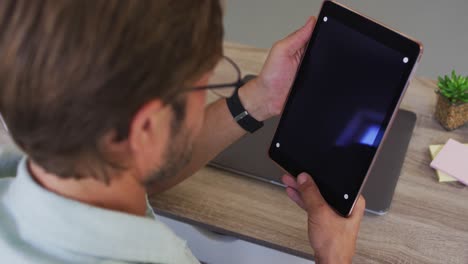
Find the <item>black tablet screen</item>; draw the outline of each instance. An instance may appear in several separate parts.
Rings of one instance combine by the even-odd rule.
[[[333,17],[320,16],[318,31],[311,40],[299,70],[270,150],[270,156],[293,175],[305,171],[312,175],[325,199],[344,215],[349,211],[369,168],[393,112],[404,88],[405,80],[414,63],[414,56],[409,56],[378,41],[346,25]]]

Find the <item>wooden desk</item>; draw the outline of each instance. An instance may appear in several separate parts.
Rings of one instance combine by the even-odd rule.
[[[362,223],[354,262],[362,263],[468,263],[468,188],[456,183],[442,184],[437,182],[434,171],[429,167],[430,159],[428,148],[430,144],[445,143],[450,137],[468,143],[468,125],[453,132],[447,132],[432,118],[436,97],[434,93],[435,82],[421,78],[416,78],[412,81],[401,107],[417,113],[418,120],[397,187],[390,212],[384,216],[366,215]],[[310,258],[314,255],[308,243],[305,213],[289,200],[282,188],[208,167],[201,170],[192,177],[173,189],[150,199],[154,208],[160,214],[290,253]],[[267,50],[253,48],[235,44],[225,43],[225,53],[239,64],[244,74],[250,73],[257,74],[267,55]]]

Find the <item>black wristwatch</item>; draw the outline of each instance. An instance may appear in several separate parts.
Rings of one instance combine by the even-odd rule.
[[[235,121],[245,130],[251,133],[253,133],[262,127],[263,127],[264,123],[253,118],[244,107],[241,103],[238,92],[237,88],[234,93],[231,97],[226,99],[227,105]]]

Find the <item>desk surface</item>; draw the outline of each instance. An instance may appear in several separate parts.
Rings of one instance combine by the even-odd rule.
[[[410,86],[401,107],[417,113],[418,119],[395,193],[392,207],[387,215],[383,216],[366,215],[363,220],[357,244],[355,263],[468,263],[468,188],[456,183],[438,183],[434,171],[429,167],[430,159],[428,145],[445,143],[450,137],[468,143],[468,125],[453,132],[447,132],[434,120],[433,115],[436,98],[434,92],[435,82],[421,78],[414,78]],[[211,168],[204,168],[193,176],[173,189],[152,198],[151,202],[158,213],[196,225],[304,257],[310,257],[314,254],[307,241],[306,214],[289,200],[282,188],[234,174]],[[225,43],[225,53],[239,64],[244,74],[259,73],[268,51],[230,43]]]

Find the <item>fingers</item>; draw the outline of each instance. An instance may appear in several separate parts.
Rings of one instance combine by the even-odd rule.
[[[304,210],[307,211],[307,210],[303,201],[302,200],[300,195],[297,190],[294,189],[290,187],[287,187],[286,190],[286,192],[289,198],[293,201],[300,207]]]
[[[311,210],[315,210],[324,206],[326,203],[314,181],[312,179],[307,173],[300,173],[297,179],[298,187],[298,192],[299,192],[303,202],[307,209],[307,211]]]
[[[305,206],[297,190],[298,185],[295,179],[295,178],[290,175],[286,174],[287,175],[283,175],[281,179],[284,185],[286,185],[286,192],[289,198],[293,201],[300,207],[305,210]]]
[[[297,182],[293,176],[287,174],[282,176],[282,182],[287,186],[286,191],[288,197],[292,200],[299,206],[306,211],[312,210],[316,210],[322,207],[327,205],[317,186],[311,177],[306,173],[301,173],[297,178]],[[365,209],[365,201],[364,196],[360,195],[355,205],[350,217],[358,220],[362,219]]]
[[[355,204],[355,205],[351,214],[352,219],[353,218],[357,217],[358,218],[362,218],[363,214],[364,215],[366,203],[364,198],[361,194]]]
[[[288,36],[277,43],[278,49],[282,50],[279,52],[285,52],[291,56],[295,54],[302,48],[305,46],[312,32],[316,21],[316,17],[310,17],[304,26],[299,29]]]
[[[326,203],[314,181],[312,179],[307,173],[302,173],[297,177],[297,181],[290,175],[284,175],[282,178],[282,182],[287,186],[286,190],[288,197],[306,211],[314,210],[327,204]]]
[[[298,186],[298,185],[295,178],[292,176],[288,174],[284,175],[283,175],[281,179],[284,185],[291,187],[297,190]]]

